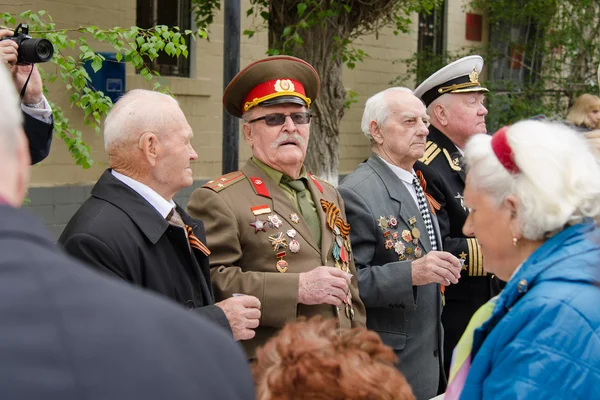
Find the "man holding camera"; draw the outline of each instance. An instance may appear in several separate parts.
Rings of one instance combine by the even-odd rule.
[[[21,99],[21,106],[24,122],[24,129],[29,142],[29,146],[32,164],[36,164],[46,158],[49,154],[52,137],[54,123],[52,115],[52,110],[42,92],[42,81],[38,70],[35,64],[25,65],[17,65],[17,61],[19,54],[19,46],[15,40],[0,40],[0,59],[9,67],[13,81],[18,91],[21,92],[27,81],[30,73],[31,73],[26,90]],[[13,32],[8,29],[0,29],[0,39],[12,36]]]

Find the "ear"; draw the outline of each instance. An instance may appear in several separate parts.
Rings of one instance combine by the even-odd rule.
[[[371,121],[369,125],[369,130],[374,141],[378,144],[382,144],[383,142],[383,137],[380,126],[379,125],[376,121]]]
[[[436,104],[433,109],[433,113],[440,124],[444,127],[448,125],[448,111],[444,105],[440,104]]]
[[[519,219],[519,215],[520,203],[517,197],[513,195],[509,195],[504,199],[503,204],[504,208],[510,213],[510,227],[513,237],[521,238],[521,228]]]
[[[157,163],[159,155],[161,145],[156,134],[152,132],[146,132],[141,135],[138,143],[138,147],[142,152],[143,156],[151,167],[155,167]]]
[[[253,148],[253,142],[252,131],[249,123],[244,123],[242,127],[244,135],[244,138],[246,142],[250,148]]]

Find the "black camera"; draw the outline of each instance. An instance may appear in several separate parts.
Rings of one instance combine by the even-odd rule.
[[[17,65],[27,65],[35,63],[41,63],[49,61],[52,57],[54,53],[54,49],[52,43],[46,39],[34,39],[28,35],[29,29],[27,24],[19,24],[15,30],[13,36],[9,37],[5,37],[0,40],[14,40],[18,45],[18,54]]]

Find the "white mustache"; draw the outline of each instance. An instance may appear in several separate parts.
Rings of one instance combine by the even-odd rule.
[[[287,142],[291,142],[291,141],[295,142],[295,144],[299,145],[303,145],[304,143],[304,138],[300,135],[297,133],[294,133],[290,134],[286,134],[282,135],[275,140],[271,145],[272,148],[276,148],[280,146],[282,143]]]

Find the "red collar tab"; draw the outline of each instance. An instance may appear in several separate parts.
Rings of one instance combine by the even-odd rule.
[[[307,173],[308,175],[312,180],[315,185],[322,194],[324,193],[324,191],[322,186],[314,176],[309,173]]]
[[[271,196],[265,184],[265,183],[262,178],[257,177],[253,176],[249,178],[252,185],[256,193],[257,194],[264,197],[271,198]]]

